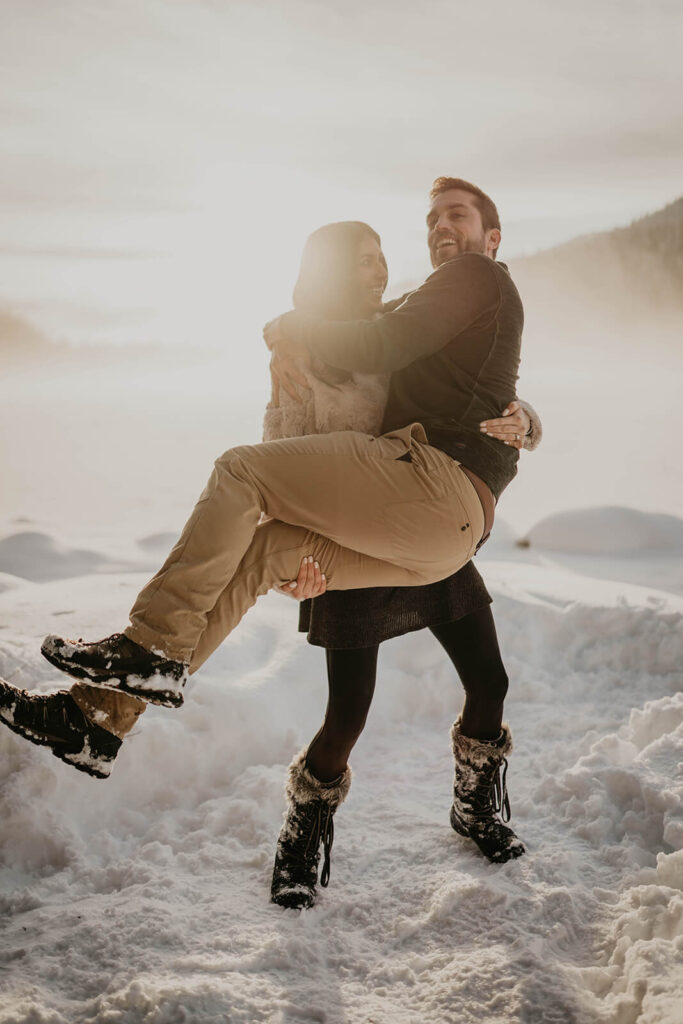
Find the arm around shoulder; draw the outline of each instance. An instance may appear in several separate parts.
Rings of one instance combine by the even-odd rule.
[[[495,317],[500,301],[500,293],[492,261],[479,254],[465,253],[434,271],[420,288],[409,294],[397,308],[375,319],[339,322],[307,319],[295,312],[286,313],[279,321],[284,337],[291,342],[300,343],[331,365],[347,370],[375,374],[396,371],[445,347],[476,322],[487,322]]]

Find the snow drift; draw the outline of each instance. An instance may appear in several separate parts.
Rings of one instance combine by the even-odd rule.
[[[4,730],[0,735],[2,908],[4,920],[2,1024],[237,1022],[486,1022],[676,1024],[681,982],[683,787],[678,766],[683,757],[683,599],[647,588],[589,579],[519,562],[487,562],[483,567],[494,595],[503,653],[512,680],[507,712],[515,743],[508,778],[515,827],[527,845],[527,857],[495,868],[447,826],[452,774],[448,731],[462,701],[459,684],[430,634],[413,634],[383,646],[377,695],[367,728],[354,753],[352,793],[338,813],[331,882],[314,911],[299,915],[268,905],[268,884],[283,805],[284,766],[318,726],[326,698],[322,658],[295,633],[296,606],[276,594],[265,597],[195,678],[183,710],[149,709],[123,748],[109,781],[90,780]],[[0,674],[20,685],[48,689],[66,683],[38,656],[39,637],[56,623],[66,634],[100,635],[118,626],[144,575],[114,574],[38,584],[15,579],[1,595]]]

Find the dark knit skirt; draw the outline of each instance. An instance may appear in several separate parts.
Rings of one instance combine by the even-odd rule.
[[[346,591],[331,591],[321,596],[300,602],[299,631],[307,633],[308,643],[322,647],[336,649],[350,649],[374,646],[388,639],[413,631],[459,619],[486,606],[492,600],[474,564],[470,561],[456,573],[446,579],[433,584],[411,587],[369,588]]]

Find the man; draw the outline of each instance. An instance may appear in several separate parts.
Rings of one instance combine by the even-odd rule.
[[[137,597],[126,631],[96,643],[74,643],[52,635],[41,647],[49,662],[111,695],[108,711],[89,716],[87,702],[72,699],[63,756],[72,763],[90,752],[71,752],[84,735],[112,761],[120,745],[121,714],[133,719],[142,707],[129,698],[176,707],[182,704],[184,681],[235,626],[261,593],[296,576],[301,557],[309,553],[326,569],[327,589],[413,585],[444,579],[466,563],[490,532],[495,501],[516,472],[517,451],[480,432],[481,421],[496,415],[515,395],[523,317],[521,301],[505,267],[494,262],[501,235],[496,205],[479,189],[461,178],[435,181],[428,221],[428,243],[435,272],[396,309],[373,321],[337,322],[308,321],[292,311],[271,325],[266,337],[274,353],[274,367],[286,389],[295,391],[297,379],[293,360],[312,354],[341,369],[393,374],[382,434],[378,439],[353,432],[310,436],[233,449],[222,455],[179,540],[161,569]],[[505,843],[505,859],[524,851],[512,832],[493,819],[491,796],[496,770],[512,746],[506,726],[497,741],[473,746],[454,733],[454,751],[470,784],[456,792],[451,818],[455,830],[475,838],[474,829],[497,827],[496,840]],[[16,732],[47,743],[56,724],[37,721],[22,692],[1,684],[0,717]],[[258,526],[262,512],[271,520]]]

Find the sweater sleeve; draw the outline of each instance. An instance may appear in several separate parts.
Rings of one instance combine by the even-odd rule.
[[[399,307],[373,320],[343,321],[328,321],[309,319],[296,311],[286,313],[280,320],[281,330],[286,339],[304,344],[316,355],[332,365],[347,370],[378,374],[398,370],[441,349],[475,324],[487,325],[495,316],[500,303],[500,292],[492,262],[482,254],[465,253],[437,269],[420,288],[409,294]]]
[[[530,420],[530,427],[523,444],[523,448],[528,451],[533,451],[541,442],[543,435],[542,423],[540,417],[534,408],[527,402],[518,398],[518,402],[528,415]]]

